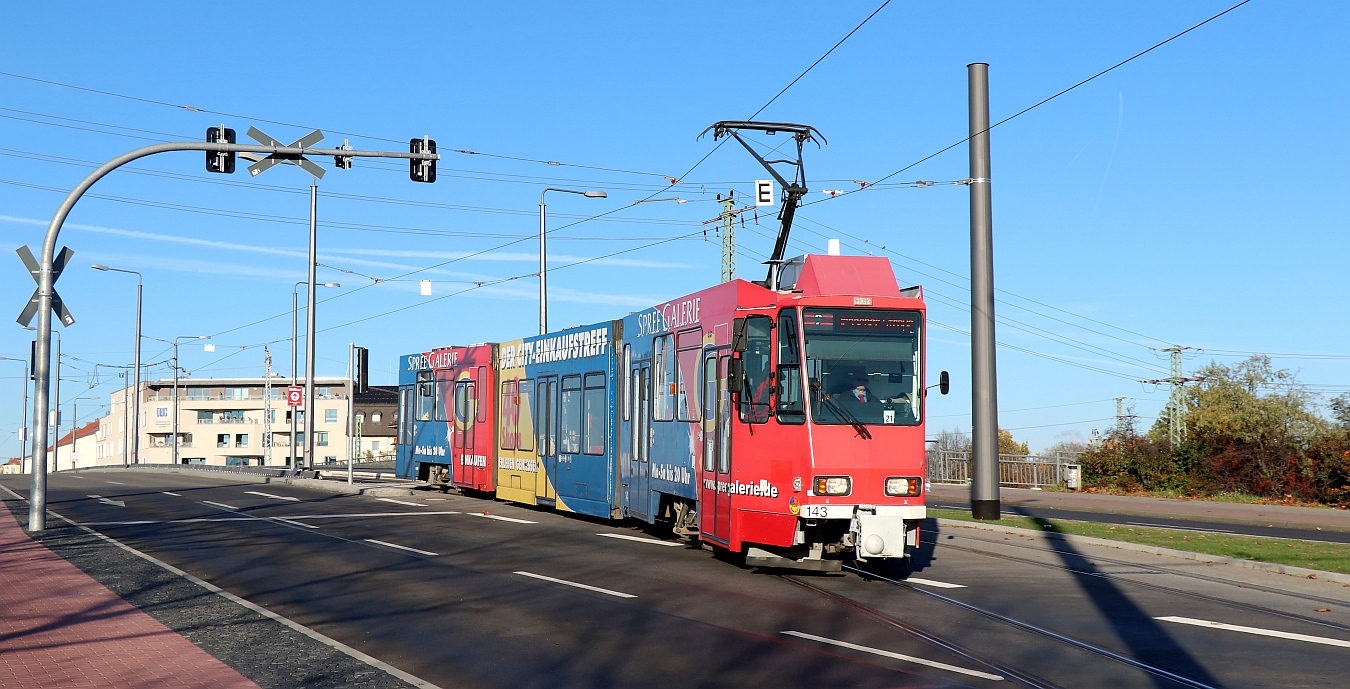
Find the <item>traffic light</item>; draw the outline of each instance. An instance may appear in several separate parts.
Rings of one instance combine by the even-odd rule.
[[[369,387],[368,380],[369,376],[368,363],[368,349],[363,347],[355,347],[354,376],[355,394],[364,394],[368,392]]]
[[[353,156],[336,155],[334,158],[334,166],[340,169],[351,169],[353,164]],[[344,140],[344,144],[338,148],[340,150],[353,150],[349,143],[349,140]]]
[[[218,173],[231,174],[235,171],[236,157],[235,152],[206,151],[206,167],[208,171]],[[207,143],[225,143],[232,144],[236,143],[236,132],[232,129],[222,127],[211,127],[207,129],[206,138]]]
[[[410,159],[410,177],[412,181],[430,183],[436,182],[436,160],[426,160]],[[432,154],[436,153],[436,142],[428,137],[410,139],[410,153],[419,153]]]

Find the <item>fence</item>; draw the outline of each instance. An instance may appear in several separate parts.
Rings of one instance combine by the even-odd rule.
[[[1057,453],[1052,456],[1020,455],[999,455],[1000,486],[1037,488],[1047,486],[1079,487],[1079,468],[1076,454]],[[971,478],[970,452],[931,450],[927,454],[927,481],[934,483],[969,483]]]

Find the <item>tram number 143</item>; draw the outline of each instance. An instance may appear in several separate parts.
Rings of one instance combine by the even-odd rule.
[[[851,518],[854,508],[850,505],[804,505],[801,509],[801,516],[805,518],[814,519]]]

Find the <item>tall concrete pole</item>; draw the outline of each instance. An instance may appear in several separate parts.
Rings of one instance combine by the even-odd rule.
[[[314,413],[316,408],[314,396],[315,384],[315,323],[316,277],[317,257],[316,253],[317,237],[317,181],[312,179],[310,198],[310,224],[309,229],[307,321],[306,360],[306,384],[304,405],[305,413],[305,463],[307,468],[313,468],[315,441],[314,432],[315,426]]]
[[[291,348],[291,354],[292,386],[298,385],[298,348],[297,344],[298,300],[298,284],[293,287],[293,308]],[[295,470],[299,468],[297,461],[297,421],[298,413],[303,407],[288,407],[290,422],[289,453],[288,468]]]
[[[971,301],[973,451],[971,497],[973,517],[982,520],[999,520],[1001,507],[999,466],[993,263],[988,85],[988,65],[984,63],[968,64],[969,114]]]
[[[140,395],[142,310],[142,291],[143,287],[141,276],[138,274],[136,318],[136,329],[134,351],[133,391],[131,429],[131,442],[129,464],[139,464]]]
[[[547,295],[546,272],[546,208],[543,196],[541,192],[541,202],[539,206],[539,334],[547,334]]]

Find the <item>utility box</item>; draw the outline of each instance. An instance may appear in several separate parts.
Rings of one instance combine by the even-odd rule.
[[[1067,488],[1073,490],[1077,490],[1081,489],[1081,465],[1074,464],[1063,465],[1063,479]]]

